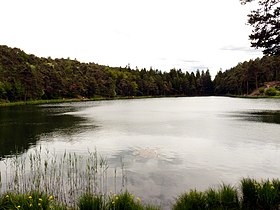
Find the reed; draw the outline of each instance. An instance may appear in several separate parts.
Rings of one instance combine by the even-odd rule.
[[[107,196],[109,190],[108,179],[116,179],[118,170],[123,171],[125,168],[117,169],[119,168],[110,169],[108,164],[106,158],[98,155],[96,150],[85,155],[78,155],[75,153],[69,153],[65,152],[61,155],[58,155],[54,152],[44,151],[40,148],[32,151],[27,154],[17,154],[2,161],[2,166],[5,170],[4,174],[0,173],[0,194],[4,194],[8,192],[19,194],[26,194],[30,192],[37,192],[56,197],[57,201],[71,207],[76,207],[78,198],[84,193],[103,196]],[[113,180],[115,187],[115,193],[117,193],[117,187],[120,191],[126,184],[126,180],[125,175],[122,175],[121,186],[117,185],[117,180]]]
[[[115,210],[119,209],[136,210],[154,210],[161,209],[157,206],[142,204],[140,198],[136,198],[127,191],[127,179],[125,167],[122,161],[119,168],[110,168],[107,159],[99,155],[96,150],[85,155],[79,155],[65,152],[60,155],[40,148],[35,149],[23,154],[17,154],[0,161],[0,210],[13,209],[78,209],[85,210],[90,209]],[[210,188],[203,192],[192,190],[180,195],[176,200],[172,208],[175,210],[188,209],[279,209],[280,203],[280,182],[278,179],[257,181],[251,178],[245,178],[240,181],[239,188],[224,184],[217,188]],[[110,192],[113,186],[115,192]]]

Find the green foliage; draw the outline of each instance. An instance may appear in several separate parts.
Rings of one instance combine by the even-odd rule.
[[[0,199],[0,209],[7,210],[13,209],[17,210],[21,209],[26,210],[24,209],[32,210],[36,210],[43,209],[41,210],[60,209],[66,209],[62,206],[60,206],[55,203],[53,196],[48,196],[44,194],[37,192],[32,192],[28,194],[20,194],[8,193],[3,195]]]
[[[260,59],[258,58],[254,60],[247,61],[240,63],[236,66],[224,72],[219,71],[213,82],[215,90],[215,94],[220,95],[248,95],[262,86],[267,82],[276,81],[280,81],[280,68],[279,70],[280,62],[280,56],[265,56]]]
[[[104,198],[100,195],[95,195],[86,193],[81,196],[78,201],[78,206],[80,210],[101,210],[105,208],[105,203]]]
[[[277,94],[277,92],[275,88],[274,87],[270,87],[272,88],[269,88],[265,90],[265,94],[269,96],[276,96]]]
[[[264,48],[263,53],[266,55],[280,55],[280,29],[279,25],[280,5],[280,0],[258,0],[259,7],[255,10],[251,11],[251,13],[247,16],[249,17],[248,22],[253,28],[252,33],[250,36],[252,47],[260,48]],[[247,3],[255,0],[240,0],[243,5]]]
[[[278,205],[280,204],[279,202],[280,200],[278,199],[279,193],[278,189],[274,187],[273,183],[268,180],[258,184],[260,185],[260,186],[258,190],[258,201],[257,201],[259,205],[260,206],[264,209],[277,209]]]
[[[239,203],[237,190],[234,188],[232,186],[223,184],[219,190],[220,198],[221,205],[223,209],[238,209],[239,207]]]
[[[262,94],[266,93],[265,92],[265,88],[264,87],[260,87],[259,89],[259,93]]]
[[[138,69],[110,67],[91,63],[81,63],[75,60],[63,59],[39,58],[33,55],[28,55],[19,49],[5,46],[0,46],[0,99],[15,102],[13,101],[45,100],[63,98],[92,98],[97,96],[109,98],[113,98],[117,96],[165,96],[172,95],[181,96],[204,95],[213,95],[213,84],[209,71],[199,73],[199,78],[187,72],[185,74],[180,70],[173,69],[169,72],[162,72],[151,68],[148,72],[145,68],[140,70]]]
[[[268,180],[263,180],[265,181],[258,182],[253,179],[247,178],[241,180],[241,189],[243,197],[242,200],[242,205],[244,209],[278,209],[278,207],[280,203],[280,184],[279,180],[273,180],[272,182]]]
[[[245,178],[241,180],[241,191],[243,196],[242,201],[242,207],[245,209],[256,209],[257,207],[258,191],[260,187],[256,180],[248,178]]]
[[[206,209],[207,204],[206,203],[206,198],[204,194],[204,193],[196,191],[197,190],[191,190],[191,191],[180,196],[173,207],[174,210],[184,210],[201,209]]]
[[[141,204],[140,198],[137,198],[137,201],[135,201],[134,196],[126,191],[126,192],[116,195],[116,194],[111,197],[110,198],[108,202],[108,209],[111,210],[142,210],[145,208]]]
[[[211,188],[209,189],[205,192],[205,197],[206,197],[205,199],[207,204],[207,208],[210,209],[219,209],[221,207],[220,194],[220,193],[215,190]]]

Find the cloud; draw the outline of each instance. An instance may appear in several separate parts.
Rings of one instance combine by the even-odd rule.
[[[227,45],[229,46],[225,46],[221,48],[220,49],[220,50],[231,51],[237,51],[248,52],[252,53],[261,52],[261,50],[249,47],[239,46]]]
[[[178,59],[178,61],[185,63],[197,63],[201,61],[196,60],[192,60],[182,59]]]
[[[200,71],[209,69],[210,68],[204,65],[197,65],[195,66],[190,66],[189,69],[190,71],[195,72],[198,70],[200,70]]]

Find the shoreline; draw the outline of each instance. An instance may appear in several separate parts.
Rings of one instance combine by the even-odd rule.
[[[0,102],[0,107],[20,106],[29,105],[51,104],[60,103],[76,102],[89,101],[101,101],[112,100],[139,99],[156,98],[185,97],[213,97],[211,96],[189,96],[175,95],[172,95],[168,96],[125,96],[107,97],[103,97],[99,96],[92,98],[72,98],[52,99],[32,100],[26,101],[6,102]],[[280,96],[260,96],[240,95],[217,95],[217,97],[227,97],[236,98],[255,99],[280,99]]]
[[[102,97],[96,96],[98,97],[90,98],[71,98],[53,99],[33,100],[24,101],[8,102],[0,102],[0,107],[20,106],[29,105],[49,104],[62,103],[74,102],[91,101],[96,101],[115,100],[134,99],[156,98],[173,97],[184,97],[182,96],[120,96],[109,98],[111,97]]]
[[[0,107],[16,106],[31,105],[47,104],[64,103],[73,102],[92,101],[97,101],[114,100],[135,99],[157,98],[184,97],[211,97],[215,96],[220,97],[243,98],[250,99],[280,99],[280,96],[261,96],[241,95],[219,95],[199,96],[189,96],[175,95],[171,95],[169,96],[126,96],[106,97],[98,96],[91,98],[70,98],[54,99],[50,99],[30,100],[26,101],[6,102],[0,102]]]

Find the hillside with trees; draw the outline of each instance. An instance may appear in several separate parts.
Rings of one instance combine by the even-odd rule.
[[[83,97],[88,98],[98,97],[133,96],[196,96],[213,95],[214,88],[209,71],[198,71],[195,73],[185,73],[180,70],[172,69],[168,72],[164,72],[152,69],[137,69],[133,70],[129,66],[125,68],[119,67],[112,67],[90,63],[82,63],[76,60],[66,59],[39,58],[34,55],[29,55],[17,48],[10,48],[6,46],[0,46],[0,100],[5,101],[22,101],[44,99],[71,98]]]
[[[278,84],[277,81],[280,81],[280,56],[265,56],[260,59],[258,58],[254,60],[247,61],[240,63],[236,66],[224,72],[218,72],[214,80],[215,91],[214,91],[216,95],[249,95],[253,92],[260,89],[260,94],[265,87],[266,89],[266,84],[273,81],[274,84],[272,88],[276,88],[276,92],[271,94],[269,92],[271,89],[268,92],[268,94],[263,93],[263,95],[276,95],[277,93]]]
[[[94,63],[82,63],[76,60],[64,59],[40,58],[34,55],[30,55],[19,49],[5,46],[0,46],[0,102],[9,102],[46,99],[79,98],[88,98],[101,97],[112,98],[116,97],[151,96],[200,96],[223,95],[248,95],[254,91],[264,86],[267,82],[280,81],[280,56],[265,56],[260,59],[246,61],[224,72],[218,72],[213,82],[209,70],[192,72],[183,72],[179,69],[172,69],[168,72],[163,72],[156,69],[132,69],[128,66],[124,68],[120,67],[112,67],[101,65]],[[267,95],[278,95],[280,90],[276,82],[276,89],[270,94],[269,90]],[[261,92],[266,93],[265,90],[260,89]]]
[[[216,76],[214,82],[215,89],[214,92],[218,95],[224,95],[228,94],[235,95],[262,95],[271,96],[280,95],[280,28],[280,0],[259,0],[257,3],[258,7],[249,14],[248,15],[248,24],[252,26],[252,32],[249,37],[251,41],[251,46],[257,48],[263,49],[264,58],[253,60],[243,62],[223,73],[220,71]],[[243,4],[254,2],[256,0],[239,0]]]

